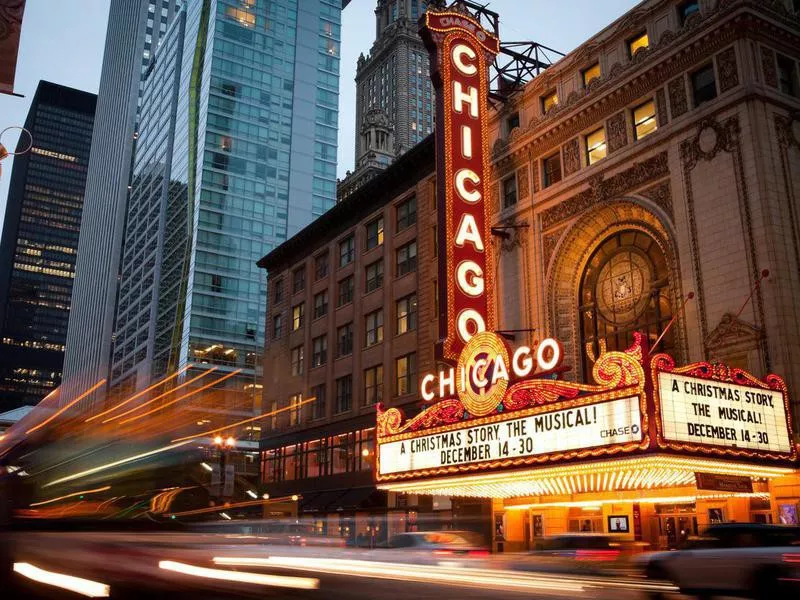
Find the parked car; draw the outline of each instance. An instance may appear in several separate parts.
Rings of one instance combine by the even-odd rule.
[[[681,593],[710,598],[714,595],[743,596],[767,600],[799,597],[800,593],[800,528],[787,526],[750,523],[724,523],[711,526],[701,536],[689,538],[681,550],[643,555],[639,562],[645,576],[650,579],[670,581],[680,589]]]

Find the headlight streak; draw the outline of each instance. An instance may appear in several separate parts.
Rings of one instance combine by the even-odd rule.
[[[86,423],[90,422],[105,415],[115,411],[124,406],[148,392],[156,388],[173,379],[193,366],[194,365],[190,363],[171,375],[157,382],[127,399],[104,411],[90,417],[85,420]]]
[[[663,593],[678,593],[678,588],[672,584],[659,581],[633,580],[604,576],[600,577],[552,575],[503,569],[462,567],[441,562],[437,565],[423,564],[378,562],[346,559],[329,559],[300,556],[240,557],[226,557],[213,557],[213,563],[223,566],[273,567],[370,578],[445,584],[484,588],[491,586],[492,590],[539,592],[559,595],[562,591],[572,598],[573,594],[589,591],[592,587],[655,591]]]
[[[207,437],[219,432],[232,429],[241,425],[261,419],[284,412],[297,409],[299,407],[315,401],[317,397],[311,397],[303,401],[278,409],[228,425],[217,428],[207,431],[171,440],[172,442],[176,442],[188,440],[196,440],[200,438]]]
[[[136,415],[120,421],[121,425],[129,422],[143,418],[160,411],[180,401],[190,397],[200,392],[210,388],[236,375],[242,371],[241,367],[197,389],[164,403],[159,406],[144,413]]]
[[[173,444],[105,464],[56,479],[43,485],[42,488],[74,480],[132,462],[183,446],[189,443],[188,441]]]
[[[94,489],[86,490],[75,492],[58,497],[43,501],[32,503],[28,506],[33,507],[40,506],[66,499],[78,496],[106,491],[112,488],[109,486],[105,486],[103,487]]]
[[[294,577],[265,574],[223,570],[200,567],[173,561],[164,560],[159,562],[159,568],[169,571],[197,577],[275,587],[311,590],[319,589],[319,580],[314,578]]]
[[[21,562],[13,564],[13,571],[34,581],[74,592],[88,597],[97,598],[104,598],[110,596],[110,586],[90,580],[54,572],[44,570],[28,563]]]
[[[231,509],[247,507],[270,503],[276,503],[290,500],[295,501],[299,500],[300,496],[294,495],[290,497],[269,498],[262,500],[257,500],[245,501],[218,506],[209,507],[173,513],[166,516],[172,517],[173,516],[178,517],[210,513],[224,511]]]
[[[123,417],[139,410],[179,390],[216,371],[218,367],[213,367],[208,369],[191,379],[178,386],[159,395],[139,405],[121,413],[108,418],[102,421],[103,425],[112,421]],[[190,395],[204,389],[204,387],[189,393]]]
[[[106,379],[104,378],[99,381],[72,401],[63,406],[63,407],[41,422],[27,430],[25,433],[27,435],[45,426],[78,402],[106,383]]]
[[[456,585],[474,588],[483,588],[490,587],[494,590],[517,591],[534,591],[549,593],[567,592],[571,595],[580,594],[585,591],[585,585],[565,579],[536,576],[520,572],[457,567],[378,562],[342,559],[329,559],[306,557],[271,556],[263,558],[213,557],[213,563],[226,566],[248,566],[273,567],[359,577]]]

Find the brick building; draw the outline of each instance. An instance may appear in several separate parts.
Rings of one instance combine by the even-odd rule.
[[[796,207],[800,184],[800,7],[796,1],[706,0],[645,0],[515,93],[491,115],[489,129],[492,142],[491,209],[497,330],[512,331],[517,346],[551,335],[564,344],[569,380],[590,381],[592,364],[601,351],[628,348],[636,331],[645,331],[652,345],[677,317],[657,347],[684,363],[715,359],[761,376],[773,371],[785,377],[793,400],[794,424],[800,420],[797,386],[800,382],[800,319],[795,298],[800,294],[800,222]],[[324,495],[328,480],[274,482],[288,473],[275,456],[301,440],[336,446],[336,434],[369,430],[374,412],[364,407],[364,369],[383,361],[385,405],[419,407],[417,395],[395,396],[396,359],[413,350],[419,374],[435,370],[434,256],[433,145],[430,138],[397,161],[390,169],[261,261],[271,277],[269,322],[282,333],[268,342],[265,357],[264,408],[288,406],[294,394],[319,397],[313,387],[325,382],[326,395],[318,424],[306,413],[279,416],[262,447],[262,472],[267,490],[315,489],[330,515],[338,512],[337,500]],[[696,530],[713,512],[738,521],[773,519],[779,502],[798,504],[797,488],[774,486],[773,501],[690,503],[672,508],[651,504],[640,515],[647,535],[670,545],[678,522]],[[506,513],[506,550],[530,547],[531,537],[579,527],[579,508],[551,508],[537,531],[530,510]],[[454,520],[461,514],[503,514],[503,500],[463,505],[450,498],[391,495],[383,505],[389,513],[404,506],[445,507]],[[368,314],[383,307],[385,341],[337,360],[337,328],[352,320],[355,349],[364,347]],[[410,338],[395,337],[396,299],[415,291],[418,297],[418,330]],[[412,237],[417,240],[418,266],[415,276],[395,279],[396,251]],[[407,233],[396,233],[396,205],[413,192],[417,200],[417,224]],[[380,294],[364,293],[368,268],[379,256],[384,260],[385,284]],[[351,308],[335,309],[338,284],[353,269],[356,299]],[[352,376],[352,411],[336,415],[337,385],[347,374]],[[386,235],[380,249],[365,250],[372,220],[383,215]],[[353,267],[338,268],[341,241],[355,234]],[[330,311],[312,323],[316,294],[328,289]],[[315,338],[328,335],[327,364],[316,368]],[[321,250],[330,253],[328,274],[314,283],[316,258]],[[370,486],[369,465],[361,462],[350,489]],[[369,444],[342,451],[355,465]],[[292,312],[304,302],[299,330],[292,332]],[[300,359],[303,375],[288,375]],[[291,288],[300,276],[306,278],[295,295]],[[589,524],[603,530],[602,515]],[[362,527],[376,527],[375,518],[365,520]],[[275,302],[276,283],[284,296]]]

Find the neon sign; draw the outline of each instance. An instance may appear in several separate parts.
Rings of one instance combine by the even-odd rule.
[[[440,219],[439,246],[443,251],[439,266],[440,353],[444,358],[455,361],[469,341],[477,334],[494,329],[493,286],[489,244],[490,226],[485,194],[485,180],[489,170],[489,159],[487,126],[488,66],[499,50],[499,40],[469,17],[455,12],[427,11],[420,33],[431,55],[432,77],[437,99],[437,171],[437,195]]]
[[[560,366],[563,355],[562,346],[552,338],[545,339],[533,349],[527,346],[520,346],[512,354],[501,337],[491,332],[485,331],[474,335],[464,347],[456,367],[439,372],[438,377],[432,374],[425,375],[421,381],[420,392],[423,399],[429,401],[457,396],[468,412],[476,416],[482,416],[494,411],[503,398],[512,378],[522,379],[537,371],[542,372],[551,371]]]

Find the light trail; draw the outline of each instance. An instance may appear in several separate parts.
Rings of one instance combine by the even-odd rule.
[[[28,563],[24,563],[20,562],[13,565],[13,571],[34,581],[74,592],[88,597],[97,598],[104,598],[110,596],[110,586],[90,580],[54,572],[44,570]]]
[[[104,487],[81,491],[75,492],[51,499],[30,504],[29,506],[32,507],[40,506],[48,504],[69,498],[88,494],[97,493],[111,489],[111,486],[104,486]]]
[[[175,442],[189,440],[195,440],[198,438],[210,436],[221,431],[228,430],[244,424],[271,416],[300,407],[316,400],[316,397],[312,397],[303,401],[295,403],[286,407],[263,413],[257,416],[242,420],[235,423],[189,436],[178,438],[170,441]]]
[[[200,567],[178,562],[165,560],[159,562],[159,568],[166,570],[196,577],[276,587],[311,590],[319,588],[319,580],[314,578],[294,577],[214,569]]]
[[[181,442],[159,448],[146,452],[95,467],[56,479],[43,485],[42,487],[47,487],[70,481],[125,464],[163,452],[171,450],[185,445],[190,442]]]
[[[173,513],[167,515],[178,517],[202,514],[225,511],[235,508],[240,508],[278,502],[289,501],[297,502],[301,496],[295,495],[283,497],[245,501],[223,505]]]
[[[193,366],[192,364],[188,364],[173,374],[157,382],[127,399],[104,411],[90,417],[85,420],[86,423],[90,422],[114,411],[124,406],[148,392],[162,385],[178,376]]]
[[[166,397],[174,392],[187,386],[217,370],[218,367],[213,367],[204,371],[197,376],[172,389],[157,396],[135,407],[117,415],[111,417],[102,421],[102,425],[114,420],[125,416],[143,408],[162,398]]]
[[[103,378],[86,391],[57,411],[52,415],[40,423],[29,429],[24,433],[27,435],[43,427],[81,400],[93,392],[100,387],[105,384],[106,380],[107,379]]]
[[[521,572],[437,565],[417,565],[402,563],[375,562],[358,560],[317,558],[302,556],[272,556],[264,558],[213,557],[214,564],[229,566],[251,566],[281,568],[349,576],[450,585],[508,591],[532,591],[561,595],[568,594],[572,597],[585,592],[585,586],[580,582],[565,578],[545,577]]]
[[[143,418],[161,410],[182,400],[214,386],[236,375],[243,370],[240,368],[217,379],[199,388],[163,404],[144,413],[136,415],[120,421],[120,425],[126,423]],[[133,410],[137,410],[146,404],[143,404]]]

